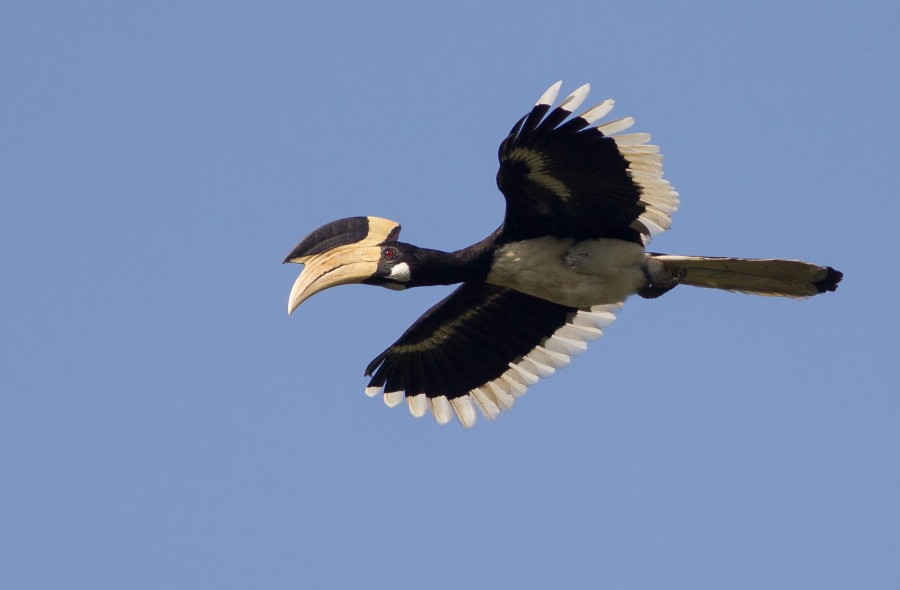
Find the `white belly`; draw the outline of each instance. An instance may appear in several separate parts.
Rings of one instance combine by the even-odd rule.
[[[549,237],[504,244],[495,253],[492,269],[487,278],[489,283],[514,289],[568,306],[581,307],[622,302],[647,283],[641,267],[646,255],[641,245],[614,239],[600,239],[577,242],[571,239],[565,240]]]

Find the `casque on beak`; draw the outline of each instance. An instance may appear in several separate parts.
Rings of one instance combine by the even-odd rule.
[[[401,225],[389,220],[375,217],[353,217],[335,221],[318,228],[301,241],[285,259],[284,264],[289,262],[304,264],[304,268],[294,283],[289,296],[288,313],[292,313],[301,303],[316,293],[337,285],[360,283],[376,274],[381,256],[381,244],[387,241],[396,241]]]

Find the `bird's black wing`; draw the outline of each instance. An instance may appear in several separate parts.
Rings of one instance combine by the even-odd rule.
[[[608,100],[566,121],[587,95],[589,86],[582,86],[550,112],[560,86],[558,82],[544,94],[530,113],[517,122],[499,148],[498,186],[506,198],[506,214],[498,242],[505,243],[548,235],[574,239],[614,238],[646,244],[651,236],[668,228],[678,204],[677,194],[662,177],[662,158],[656,146],[647,145],[649,134],[611,135],[632,126],[633,120],[629,117],[594,126],[595,122],[611,110],[613,102]]]
[[[517,397],[523,394],[529,385],[569,363],[570,357],[586,349],[586,343],[600,336],[603,328],[614,320],[614,311],[620,304],[581,309],[561,305],[510,289],[479,282],[470,282],[462,285],[450,295],[427,311],[392,345],[369,364],[365,374],[373,376],[365,392],[373,396],[383,391],[385,403],[392,407],[406,399],[411,412],[418,417],[431,410],[439,423],[447,423],[455,413],[465,427],[471,426],[475,420],[474,404],[491,420],[502,410],[510,408]]]

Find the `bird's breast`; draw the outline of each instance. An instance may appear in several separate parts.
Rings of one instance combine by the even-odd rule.
[[[598,239],[579,241],[549,236],[505,244],[495,250],[492,266],[487,278],[489,283],[514,289],[538,297],[573,307],[580,307],[621,302],[647,283],[641,267],[645,258],[644,248],[635,243],[614,239]]]

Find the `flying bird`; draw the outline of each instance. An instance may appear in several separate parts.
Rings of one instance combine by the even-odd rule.
[[[831,267],[790,260],[666,255],[644,250],[653,236],[669,228],[680,196],[663,177],[661,155],[647,133],[622,133],[634,124],[631,117],[598,123],[614,107],[609,99],[572,117],[588,95],[589,85],[581,86],[551,110],[562,84],[558,81],[543,94],[531,111],[516,123],[500,146],[497,184],[507,203],[501,226],[480,242],[450,253],[399,242],[400,224],[373,216],[344,218],[320,227],[304,238],[283,261],[305,265],[289,294],[288,314],[316,292],[342,284],[361,283],[399,290],[421,286],[461,284],[454,292],[427,311],[394,343],[371,362],[364,373],[372,378],[365,390],[370,397],[380,394],[391,408],[405,401],[416,418],[430,412],[441,425],[455,416],[466,429],[476,423],[476,408],[491,421],[541,378],[565,366],[611,323],[616,311],[631,294],[653,299],[682,284],[762,295],[801,298],[835,290],[843,274]]]

